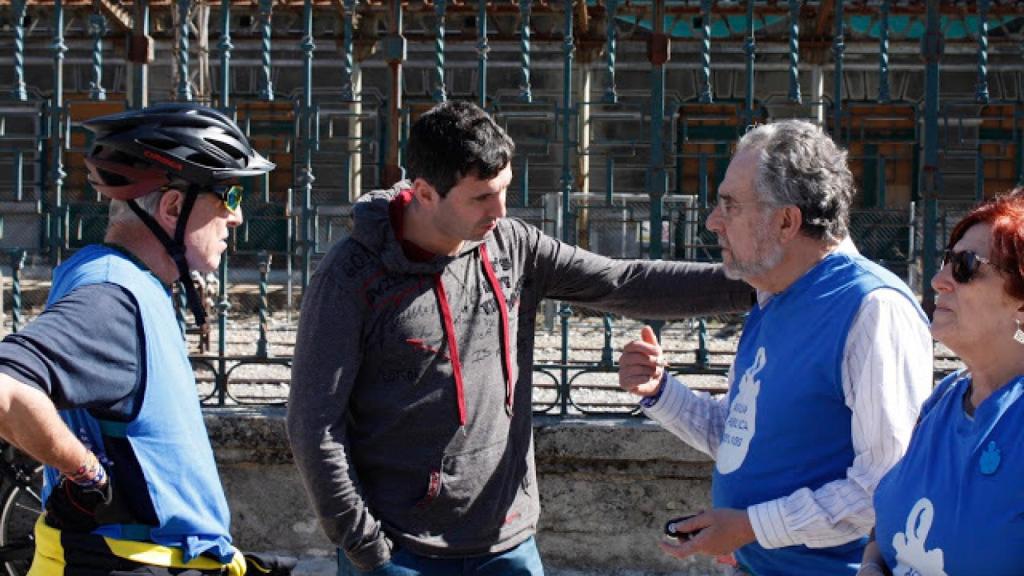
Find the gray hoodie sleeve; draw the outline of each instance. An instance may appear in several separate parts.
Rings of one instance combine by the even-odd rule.
[[[288,435],[294,458],[321,525],[329,539],[343,550],[351,561],[362,570],[371,570],[385,564],[390,558],[392,544],[366,506],[349,449],[347,414],[350,397],[362,355],[362,326],[364,315],[360,299],[337,283],[328,269],[314,275],[303,299],[294,357],[287,418]]]
[[[727,279],[720,264],[712,264],[651,260],[614,260],[561,242],[522,222],[516,222],[516,234],[523,234],[519,241],[529,245],[538,293],[543,297],[583,304],[604,311],[637,318],[667,320],[685,317],[748,311],[753,304],[753,288],[745,282]]]

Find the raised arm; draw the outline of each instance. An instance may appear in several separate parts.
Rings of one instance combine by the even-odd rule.
[[[516,221],[517,230],[529,244],[535,259],[537,280],[542,287],[544,297],[583,304],[608,312],[646,319],[674,319],[686,317],[745,311],[751,307],[753,290],[747,283],[727,279],[720,265],[714,264],[652,260],[614,260],[561,242],[525,224]]]

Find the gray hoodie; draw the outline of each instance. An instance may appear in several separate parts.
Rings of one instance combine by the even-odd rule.
[[[532,442],[531,393],[535,321],[540,303],[548,297],[615,313],[650,319],[667,319],[749,309],[752,291],[746,284],[727,280],[718,265],[652,261],[622,261],[609,259],[558,241],[516,218],[503,218],[483,242],[466,243],[459,254],[417,263],[406,258],[389,221],[388,204],[409,183],[401,182],[392,189],[363,196],[354,208],[355,225],[351,237],[333,247],[317,269],[303,300],[296,347],[288,417],[288,431],[295,459],[324,530],[358,568],[368,570],[386,563],[395,544],[423,556],[466,557],[509,550],[534,534],[540,511]]]

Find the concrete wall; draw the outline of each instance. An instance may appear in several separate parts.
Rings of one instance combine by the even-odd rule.
[[[709,506],[711,460],[642,418],[566,420],[540,416],[535,419],[535,439],[541,497],[543,509],[538,540],[546,566],[589,574],[705,574],[721,572],[707,559],[678,561],[663,554],[656,545],[666,519]],[[322,533],[310,509],[287,445],[283,408],[209,409],[206,420],[232,511],[234,536],[242,549],[283,551],[302,556],[330,556],[334,549]]]

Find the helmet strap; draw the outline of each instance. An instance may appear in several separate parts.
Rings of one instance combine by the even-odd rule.
[[[174,238],[170,237],[151,215],[142,209],[135,200],[128,200],[126,203],[161,243],[176,265],[179,275],[179,279],[185,291],[188,305],[193,315],[196,324],[204,335],[209,332],[209,327],[206,321],[206,313],[197,289],[193,280],[187,260],[184,239],[188,221],[197,198],[199,194],[197,185],[190,185],[184,196],[184,202],[177,221]]]

